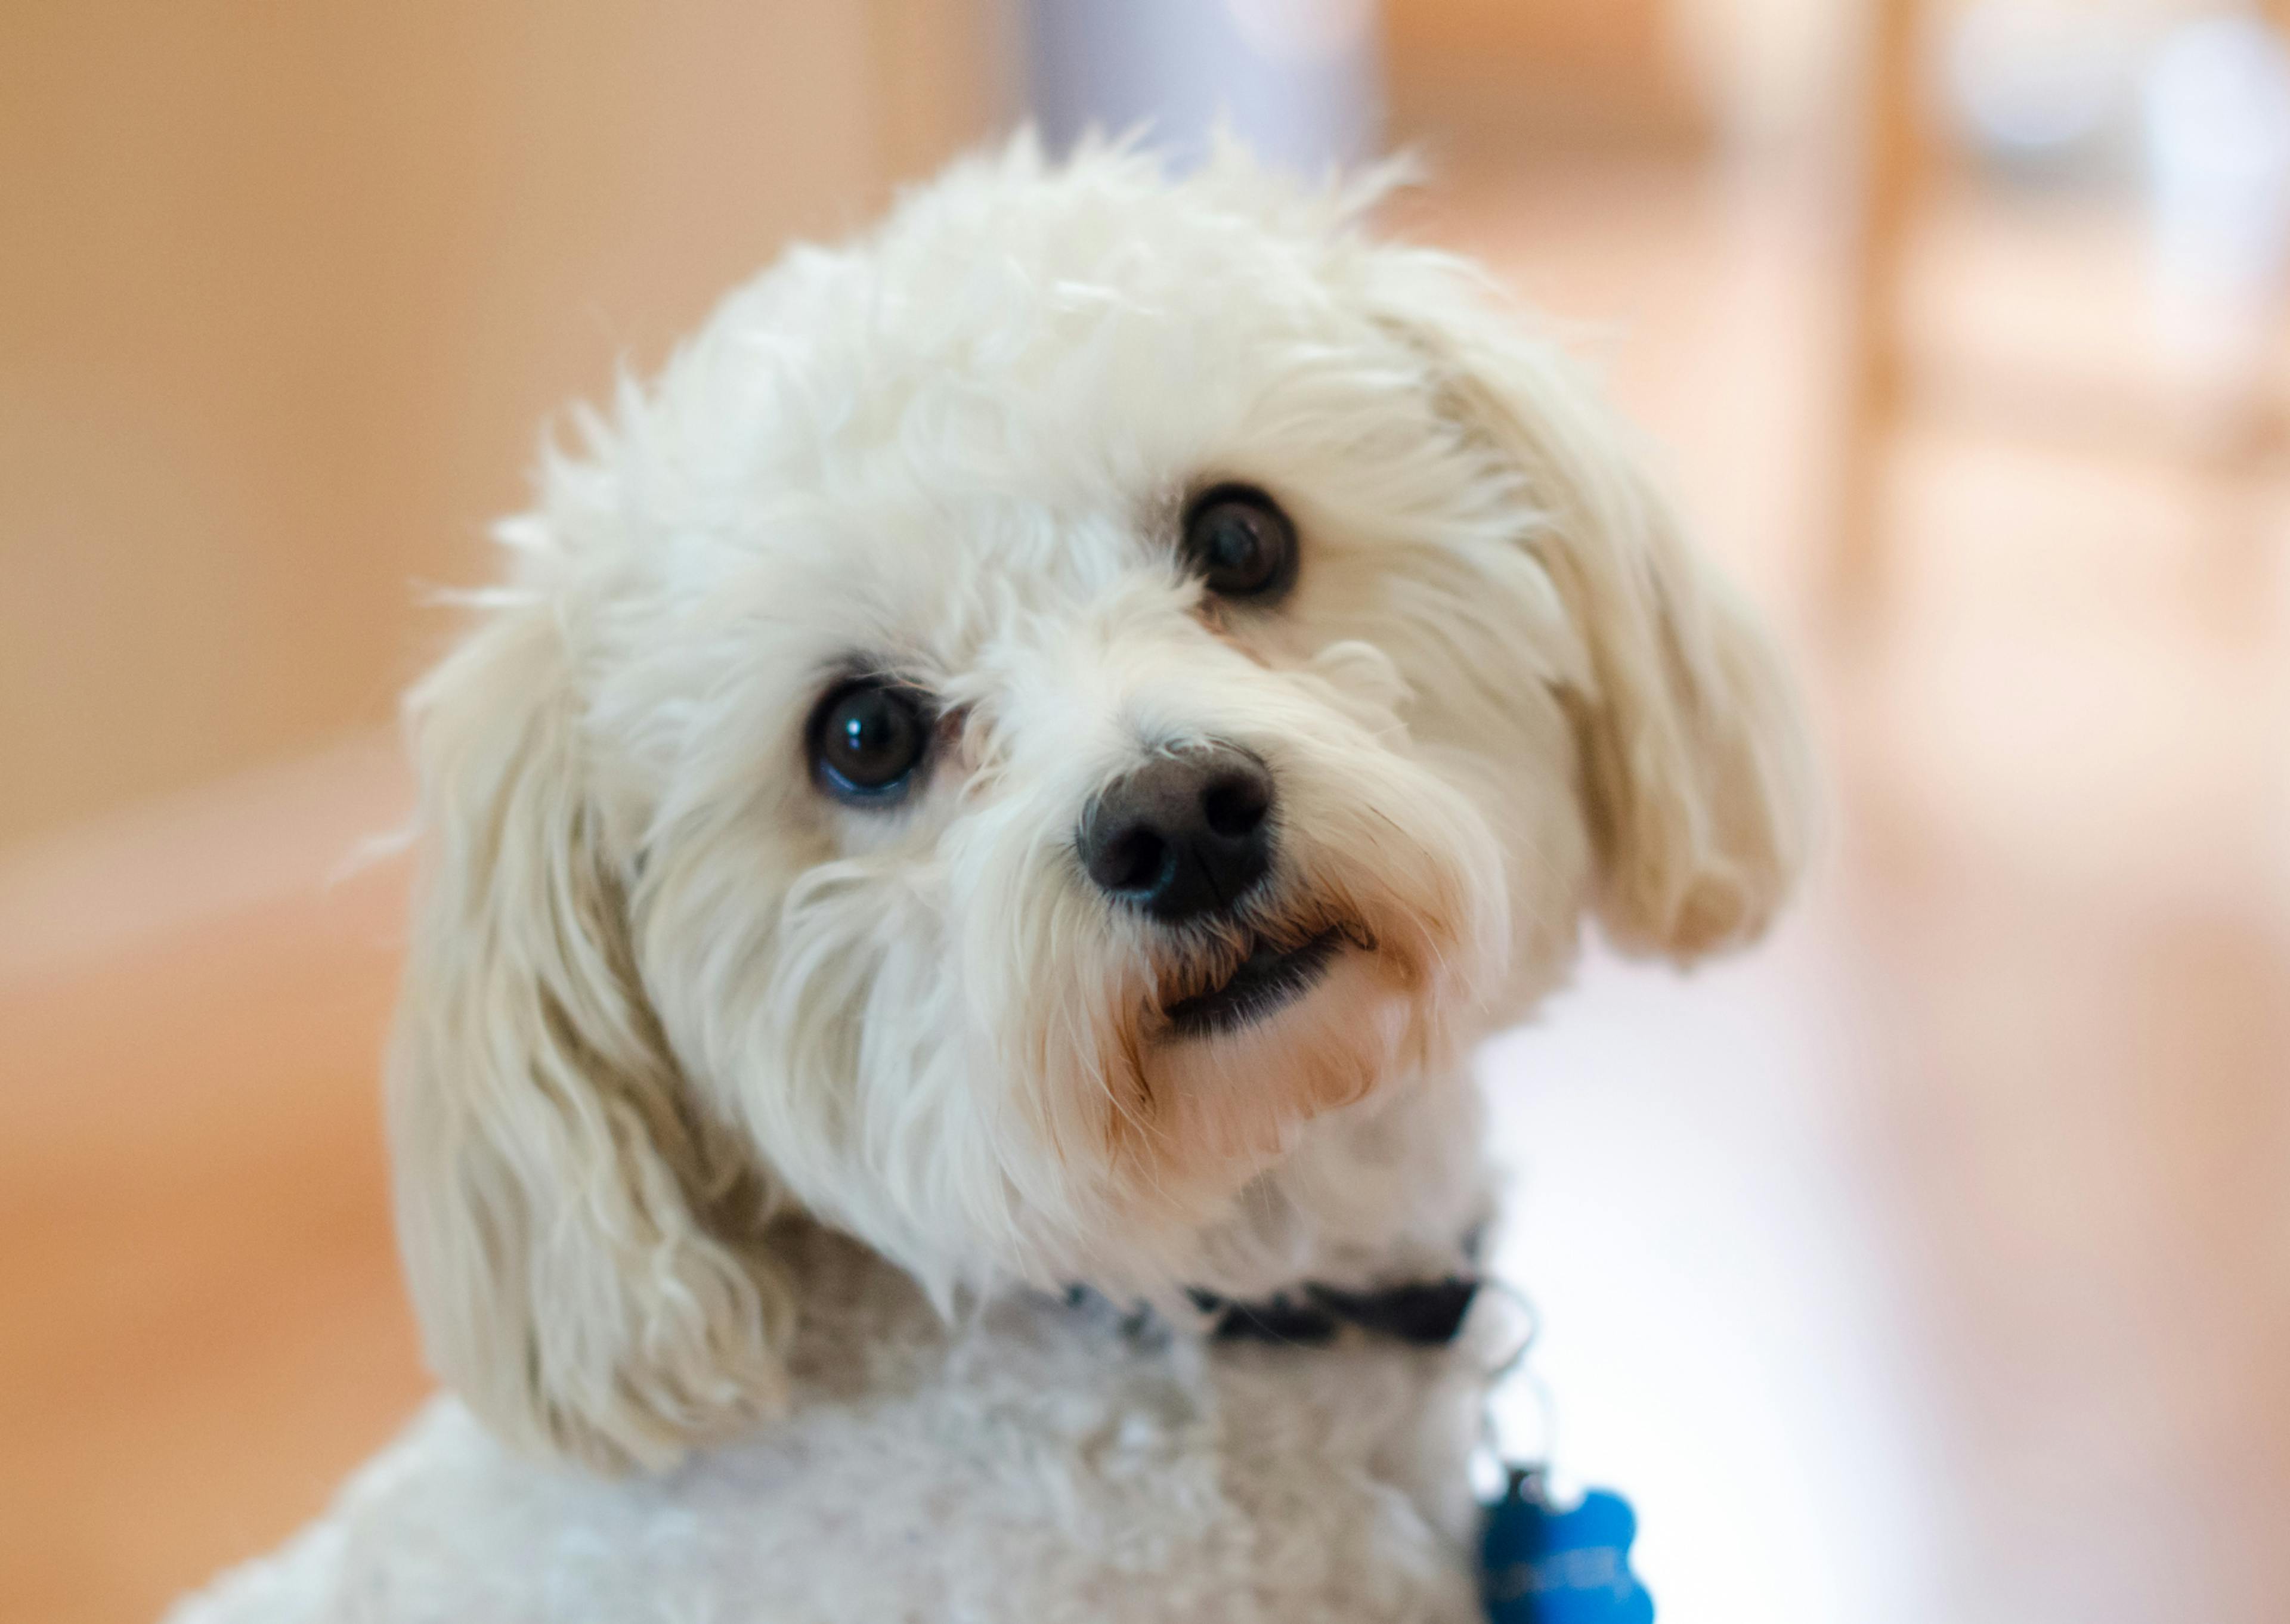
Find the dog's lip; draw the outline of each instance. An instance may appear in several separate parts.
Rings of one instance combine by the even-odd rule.
[[[1257,1022],[1302,996],[1319,984],[1348,938],[1341,927],[1330,927],[1296,946],[1283,948],[1259,936],[1249,954],[1221,985],[1169,1004],[1164,1012],[1171,1029],[1181,1037],[1205,1036],[1235,1030]]]

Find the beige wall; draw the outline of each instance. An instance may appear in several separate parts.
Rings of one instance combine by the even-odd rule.
[[[413,608],[420,585],[472,579],[489,519],[517,505],[542,417],[572,396],[605,388],[619,357],[644,365],[791,234],[835,234],[865,217],[894,176],[923,167],[989,121],[994,47],[984,0],[681,0],[671,5],[406,0],[362,5],[32,0],[0,10],[0,842],[379,724],[444,623]]]

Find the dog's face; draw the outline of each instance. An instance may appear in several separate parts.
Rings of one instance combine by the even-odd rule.
[[[791,1209],[856,1234],[941,1294],[1010,1277],[1144,1291],[1209,1279],[1205,1241],[1326,1122],[1396,1100],[1550,984],[1592,905],[1625,944],[1688,956],[1757,930],[1796,861],[1795,730],[1764,645],[1672,533],[1616,429],[1553,351],[1505,333],[1454,264],[1362,236],[1357,198],[1295,193],[1233,157],[1173,186],[1138,157],[1100,154],[1053,171],[1024,148],[953,172],[853,250],[798,252],[724,306],[698,340],[545,478],[541,511],[506,529],[520,564],[482,627],[415,697],[430,854],[392,1083],[403,1231],[434,1359],[512,1439],[603,1463],[651,1460],[771,1400],[792,1308],[762,1224]]]

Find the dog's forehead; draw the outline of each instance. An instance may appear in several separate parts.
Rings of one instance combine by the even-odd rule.
[[[765,565],[828,575],[873,604],[945,604],[1093,594],[1166,549],[1186,493],[1210,478],[1265,476],[1264,429],[1305,412],[1331,412],[1350,378],[1355,398],[1370,399],[1388,345],[1341,292],[1343,252],[1325,220],[1114,166],[1093,179],[981,170],[913,198],[875,235],[843,250],[800,249],[725,305],[706,334],[673,365],[664,395],[688,458],[694,439],[723,448],[712,464],[725,487],[716,510],[749,516],[736,539]]]
[[[789,692],[849,665],[909,666],[933,680],[981,669],[996,654],[1059,644],[1075,625],[1173,629],[1190,587],[1176,557],[1188,498],[1226,480],[1261,484],[1323,543],[1316,604],[1329,580],[1366,581],[1367,570],[1333,571],[1336,528],[1357,539],[1485,529],[1486,483],[1444,422],[1426,361],[1373,298],[1387,249],[1359,234],[1352,205],[1258,177],[1249,186],[1169,181],[1127,162],[1019,173],[1006,162],[957,173],[913,197],[878,231],[843,249],[798,249],[725,302],[648,394],[629,393],[600,443],[602,466],[557,469],[550,516],[574,547],[604,563],[599,592],[620,601],[610,620],[635,627],[657,608],[684,629],[645,644],[669,663],[745,664],[765,644]],[[1357,627],[1373,589],[1363,584],[1345,603]]]
[[[760,460],[798,480],[807,472],[885,493],[920,482],[942,499],[1000,494],[1052,505],[1097,508],[1112,491],[1142,493],[1188,476],[1274,396],[1375,335],[1339,292],[1332,268],[1341,253],[1325,233],[1196,185],[1085,183],[1069,174],[1017,179],[995,172],[944,185],[913,200],[873,236],[839,252],[799,251],[726,311],[727,340],[761,399]]]

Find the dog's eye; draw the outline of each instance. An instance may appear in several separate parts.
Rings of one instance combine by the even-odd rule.
[[[1281,508],[1263,491],[1249,485],[1226,484],[1209,490],[1192,503],[1186,515],[1182,547],[1186,559],[1210,590],[1226,597],[1266,599],[1277,596],[1293,583],[1297,566],[1297,540],[1294,527]]]
[[[832,691],[822,702],[812,723],[809,748],[815,773],[822,787],[838,798],[853,804],[878,804],[898,798],[905,790],[927,747],[930,732],[919,694],[885,678],[868,676]]]

